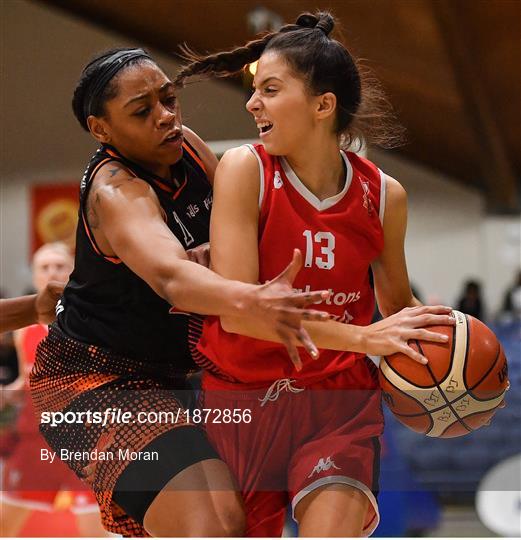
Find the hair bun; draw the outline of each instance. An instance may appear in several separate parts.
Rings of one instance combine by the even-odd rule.
[[[327,37],[333,30],[335,24],[334,19],[330,13],[326,12],[319,12],[319,19],[315,27],[318,28],[324,32]]]
[[[314,15],[310,13],[303,13],[298,17],[296,21],[296,25],[301,26],[307,28],[315,28],[318,22],[318,18]]]
[[[296,22],[296,25],[306,28],[315,28],[322,31],[327,37],[330,34],[334,27],[334,20],[331,14],[327,12],[319,12],[315,15],[308,13],[304,13],[299,16]]]

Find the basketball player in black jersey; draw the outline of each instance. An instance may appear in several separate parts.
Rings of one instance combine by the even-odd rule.
[[[242,506],[230,474],[197,425],[187,422],[181,395],[188,373],[195,369],[190,352],[190,312],[247,317],[268,324],[285,340],[291,355],[297,355],[295,341],[300,341],[314,357],[318,352],[301,326],[301,320],[327,320],[327,315],[304,307],[328,296],[325,292],[294,294],[290,286],[302,263],[299,251],[280,277],[262,286],[226,280],[189,259],[188,251],[207,243],[212,196],[211,184],[217,160],[197,135],[183,126],[173,83],[143,49],[117,49],[101,54],[86,66],[73,96],[73,110],[79,122],[101,145],[90,162],[81,183],[79,223],[77,232],[75,268],[57,309],[58,317],[46,340],[41,344],[31,378],[32,395],[39,412],[81,412],[120,409],[134,413],[156,411],[181,412],[174,423],[62,423],[54,427],[42,422],[40,429],[53,451],[79,452],[66,460],[69,466],[95,490],[106,529],[123,535],[188,536],[241,536],[244,522]],[[159,460],[95,459],[94,455],[120,455],[119,450],[158,452]]]

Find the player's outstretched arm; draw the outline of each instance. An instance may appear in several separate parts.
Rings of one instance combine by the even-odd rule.
[[[40,293],[14,298],[0,300],[0,333],[11,331],[25,327],[38,322],[46,324],[52,322],[55,318],[55,306],[63,291],[65,284],[52,281]]]
[[[259,277],[258,244],[259,191],[260,187],[258,164],[254,155],[245,147],[229,150],[223,157],[217,168],[214,186],[214,199],[211,224],[211,267],[224,277],[255,284]],[[331,320],[326,323],[304,322],[304,331],[292,336],[293,344],[288,343],[261,322],[253,326],[248,320],[230,316],[221,317],[221,323],[225,330],[255,338],[284,343],[288,349],[311,342],[324,349],[341,350],[381,355],[403,352],[418,361],[424,361],[424,357],[407,345],[409,339],[424,339],[441,342],[446,340],[445,336],[423,329],[428,325],[451,324],[450,309],[444,306],[420,307],[400,313],[367,327],[348,325]],[[408,301],[412,298],[407,279]]]
[[[36,294],[8,299],[0,299],[0,332],[7,332],[33,324],[36,322],[36,311],[35,306]]]

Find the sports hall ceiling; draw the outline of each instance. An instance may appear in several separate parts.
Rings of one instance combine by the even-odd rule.
[[[304,0],[133,0],[36,0],[60,8],[98,24],[120,32],[166,52],[176,51],[179,44],[186,42],[198,51],[214,51],[240,44],[254,36],[248,25],[248,14],[260,5],[279,15],[284,22],[292,22],[301,11],[329,8],[342,23],[342,39],[356,56],[367,59],[386,90],[407,132],[408,143],[398,151],[411,159],[438,170],[483,191],[487,196],[490,212],[509,213],[519,211],[521,187],[521,34],[521,3],[516,0]]]

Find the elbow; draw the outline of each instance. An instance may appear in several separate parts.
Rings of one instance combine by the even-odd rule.
[[[394,310],[391,308],[387,306],[378,306],[378,309],[383,318],[386,318],[400,310]]]
[[[185,310],[189,309],[187,302],[189,295],[189,285],[182,280],[183,273],[170,268],[158,268],[152,273],[153,278],[147,281],[148,285],[153,289],[155,293],[175,307],[181,310]]]
[[[190,302],[190,294],[186,287],[177,279],[170,277],[170,279],[164,281],[160,280],[156,287],[153,287],[156,293],[178,310],[183,311],[192,311],[193,307],[192,302]]]
[[[221,316],[220,319],[221,326],[223,330],[229,333],[239,333],[237,322],[236,318],[225,316]]]
[[[387,302],[379,304],[378,308],[381,314],[384,318],[388,317],[397,313],[403,309],[414,305],[411,299],[411,302]]]

